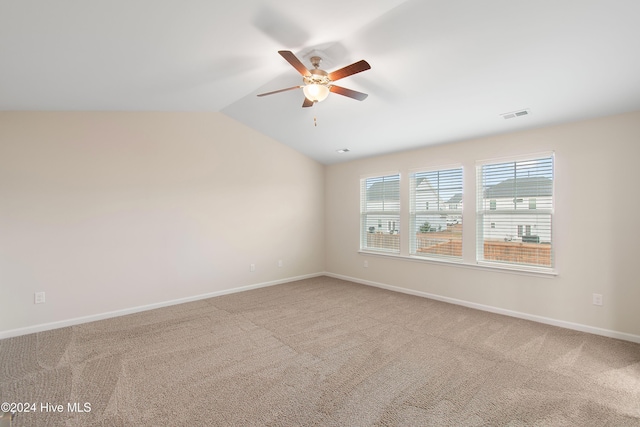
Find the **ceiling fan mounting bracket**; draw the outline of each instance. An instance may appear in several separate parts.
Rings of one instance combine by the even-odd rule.
[[[315,69],[318,69],[322,60],[323,59],[319,56],[312,56],[310,59],[311,64],[313,65]]]

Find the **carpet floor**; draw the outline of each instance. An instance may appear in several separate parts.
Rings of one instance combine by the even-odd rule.
[[[494,314],[326,277],[318,277],[0,341],[0,402],[36,403],[35,412],[19,412],[13,422],[18,426],[376,426],[640,426],[640,345]]]

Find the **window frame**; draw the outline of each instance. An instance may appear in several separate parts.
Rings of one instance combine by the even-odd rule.
[[[417,168],[399,168],[393,171],[372,173],[360,175],[360,240],[358,253],[362,255],[437,265],[447,264],[459,267],[487,271],[500,271],[506,273],[527,276],[551,278],[558,275],[556,255],[556,238],[555,221],[556,199],[556,157],[553,151],[506,157],[498,157],[482,160],[473,160],[447,165],[433,165]],[[551,209],[550,214],[551,266],[498,262],[490,260],[480,260],[478,246],[478,231],[482,227],[479,210],[482,205],[482,192],[478,192],[478,186],[482,181],[479,166],[486,164],[495,164],[548,158],[552,157]],[[467,225],[464,232],[464,242],[461,258],[415,256],[409,253],[412,251],[411,234],[411,179],[407,179],[412,173],[446,169],[463,168],[462,188],[465,201],[461,207]],[[398,210],[393,212],[397,219],[397,247],[392,251],[366,246],[363,223],[362,194],[363,181],[369,178],[398,176]],[[516,206],[516,200],[519,196],[512,199],[510,205],[523,214],[537,214],[539,209],[549,204],[548,199],[536,200],[536,209],[526,209],[530,206],[526,197]],[[527,243],[541,243],[541,236],[537,229],[533,235],[513,240],[527,239]],[[503,197],[496,201],[495,210],[485,212],[489,214],[505,209]],[[515,224],[520,223],[526,225],[527,221],[521,222],[513,222],[515,235]],[[475,165],[475,171],[469,175],[468,170],[473,170]],[[489,198],[485,207],[489,209]],[[544,235],[544,242],[549,240]],[[475,198],[474,203],[468,202]],[[543,208],[539,213],[545,213]],[[498,222],[495,227],[501,227]]]
[[[463,262],[462,241],[464,232],[461,231],[460,239],[461,251],[460,255],[438,254],[424,254],[418,253],[417,246],[417,232],[418,226],[416,218],[420,215],[427,215],[429,214],[439,216],[445,215],[445,224],[447,219],[446,215],[455,215],[460,217],[462,227],[464,228],[464,220],[463,216],[464,206],[465,182],[464,166],[458,163],[457,164],[441,165],[409,170],[409,202],[408,213],[409,235],[409,244],[408,251],[410,257],[434,261]],[[459,192],[461,195],[460,203],[456,203],[456,209],[450,209],[446,200],[442,200],[442,208],[434,210],[430,209],[428,200],[425,205],[426,209],[418,209],[416,197],[417,186],[416,183],[416,175],[421,174],[448,172],[452,172],[460,170],[460,185]],[[440,187],[436,189],[439,198]]]
[[[400,226],[402,223],[402,209],[401,196],[403,181],[402,174],[398,171],[364,175],[360,177],[360,240],[359,251],[387,255],[399,255],[402,250],[402,237],[400,233]],[[397,177],[398,183],[398,210],[368,210],[366,207],[368,193],[366,186],[367,181],[373,179],[380,179],[391,178]],[[370,233],[366,225],[368,223],[367,218],[369,215],[388,216],[398,216],[393,227],[398,240],[398,244],[397,249],[391,248],[385,248],[371,247],[367,245],[368,238]],[[381,228],[384,229],[384,220]],[[378,222],[382,221],[379,218]]]
[[[476,226],[476,241],[475,250],[476,264],[480,266],[526,272],[536,272],[556,275],[555,242],[555,224],[556,192],[555,188],[556,182],[556,165],[555,152],[543,152],[518,156],[488,159],[476,161],[476,208],[475,212]],[[505,163],[531,162],[546,159],[551,159],[551,195],[550,202],[552,206],[548,209],[540,208],[539,200],[536,200],[536,209],[530,209],[529,203],[520,213],[524,215],[535,213],[535,215],[549,215],[550,253],[550,266],[491,260],[484,259],[484,215],[496,215],[496,210],[492,209],[490,203],[495,199],[491,198],[484,199],[484,194],[482,170],[483,166],[492,165],[497,165]],[[525,235],[526,226],[518,225],[518,229],[522,229],[522,235]],[[515,200],[521,197],[514,197],[514,212],[517,210]],[[484,203],[488,207],[483,209]]]

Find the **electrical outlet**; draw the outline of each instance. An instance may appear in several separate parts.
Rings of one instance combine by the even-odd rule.
[[[594,293],[593,296],[593,305],[600,306],[604,305],[603,304],[603,295],[601,294]]]
[[[255,264],[250,264],[250,270],[251,272],[255,272],[256,267]]]
[[[278,267],[283,267],[283,262],[280,258],[280,260],[278,260]]]
[[[45,292],[36,292],[34,295],[34,303],[37,304],[45,303]]]
[[[368,268],[369,267],[368,260],[365,260],[363,263],[363,267],[366,268]]]

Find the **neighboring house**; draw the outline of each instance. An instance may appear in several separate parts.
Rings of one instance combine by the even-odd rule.
[[[486,239],[499,239],[507,241],[519,241],[537,243],[551,243],[551,215],[553,183],[551,179],[544,177],[508,179],[486,188],[483,199],[485,213],[483,219],[483,233]]]
[[[455,193],[450,199],[445,202],[446,206],[449,210],[457,210],[462,211],[462,193]],[[458,224],[462,222],[462,215],[449,215],[447,218],[447,225],[453,225]]]
[[[381,233],[397,233],[399,230],[400,194],[399,188],[399,180],[394,179],[392,180],[384,180],[375,182],[366,188],[366,202],[365,211],[367,211],[365,228],[368,232]]]
[[[445,203],[448,209],[452,210],[456,210],[461,209],[462,203],[462,193],[457,193],[449,199]]]
[[[429,180],[424,178],[416,179],[415,196],[416,226],[417,231],[424,223],[428,222],[432,231],[444,231],[447,227],[447,215],[442,213],[441,211],[448,209],[448,205],[440,199],[437,192],[429,182]],[[429,213],[430,210],[434,213]]]

